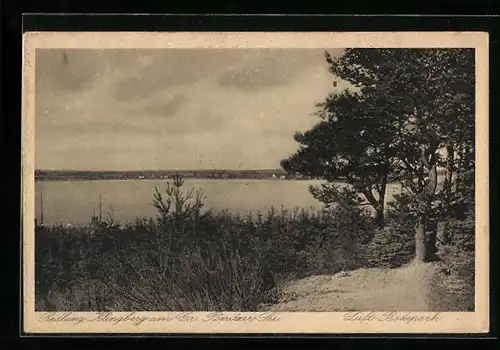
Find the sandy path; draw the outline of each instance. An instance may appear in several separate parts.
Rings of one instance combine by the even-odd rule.
[[[429,288],[432,279],[436,272],[435,266],[431,264],[422,264],[393,269],[363,269],[347,272],[343,272],[333,276],[314,276],[290,282],[284,288],[281,303],[265,308],[271,311],[320,311],[324,312],[347,311],[430,311]]]

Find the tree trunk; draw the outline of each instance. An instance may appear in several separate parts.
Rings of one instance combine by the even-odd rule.
[[[377,211],[377,224],[380,228],[384,228],[385,226],[385,197],[387,185],[388,173],[386,172],[384,173],[383,173],[380,185],[379,197]]]
[[[360,190],[375,211],[376,215],[375,222],[379,228],[384,228],[385,224],[385,196],[387,184],[388,175],[388,171],[384,171],[380,174],[379,181],[376,185],[375,191],[378,195],[378,199],[376,199],[372,192],[373,190],[371,185]]]
[[[418,192],[417,199],[420,208],[419,212],[418,223],[415,229],[415,262],[424,262],[435,253],[435,231],[433,228],[429,227],[431,222],[430,217],[432,213],[431,209],[437,187],[437,166],[436,161],[437,157],[435,153],[436,148],[434,146],[430,155],[430,160],[423,147],[421,154],[421,168],[424,174],[427,167],[428,171],[428,180]],[[427,230],[431,228],[431,235],[430,239],[427,239]],[[426,179],[421,175],[420,181]]]
[[[376,209],[376,223],[379,228],[384,228],[385,226],[385,218],[384,209],[383,205],[380,209],[380,207]]]
[[[426,220],[425,215],[422,214],[418,219],[418,223],[415,229],[415,257],[414,259],[416,263],[424,262],[426,257],[426,253],[425,232],[425,226]]]
[[[440,220],[440,222],[438,224],[436,236],[436,248],[438,243],[440,245],[445,245],[448,243],[447,238],[447,228],[448,224],[447,221],[443,220]]]
[[[452,182],[453,184],[453,176],[455,164],[455,153],[453,143],[449,142],[446,147],[447,153],[447,164],[446,166],[447,180],[451,186]]]
[[[436,254],[437,252],[436,242],[437,240],[437,222],[434,228],[434,224],[429,230],[426,238],[425,244],[426,248],[425,255],[425,261],[430,262],[439,260]]]

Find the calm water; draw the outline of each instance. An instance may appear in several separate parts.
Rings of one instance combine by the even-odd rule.
[[[158,213],[152,204],[155,185],[162,189],[165,185],[165,180],[105,180],[103,181],[52,181],[36,182],[36,216],[40,220],[40,193],[43,193],[44,224],[69,223],[77,225],[89,223],[94,210],[97,215],[99,208],[99,196],[102,195],[103,216],[106,217],[106,211],[112,211],[114,218],[123,224],[134,221],[136,217],[154,217]],[[229,180],[187,179],[184,186],[185,190],[193,187],[201,189],[206,197],[206,206],[217,211],[225,209],[233,213],[246,214],[250,212],[255,213],[260,210],[266,212],[272,205],[276,208],[284,207],[290,209],[297,207],[320,209],[323,205],[314,199],[308,191],[309,185],[321,184],[321,181],[266,180]],[[393,186],[388,188],[387,201],[399,189]]]

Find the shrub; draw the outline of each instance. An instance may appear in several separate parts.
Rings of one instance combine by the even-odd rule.
[[[412,209],[412,199],[408,194],[403,193],[394,195],[394,200],[388,204],[386,215],[386,226],[382,229],[379,228],[375,229],[373,238],[368,244],[364,245],[362,249],[365,253],[365,262],[368,267],[388,268],[393,268],[402,266],[410,262],[414,255],[415,243],[414,239],[416,218]]]
[[[442,282],[445,292],[452,296],[455,300],[454,304],[459,306],[462,311],[474,311],[475,279],[475,238],[474,215],[471,209],[463,220],[452,219],[447,222],[447,240],[439,248],[437,253],[440,259],[440,266],[446,278]]]
[[[373,239],[366,247],[366,258],[368,266],[382,268],[392,268],[399,267],[410,262],[414,254],[414,230],[396,223],[391,223],[383,229],[377,229]]]

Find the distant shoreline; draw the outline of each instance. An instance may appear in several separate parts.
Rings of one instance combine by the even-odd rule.
[[[35,182],[47,182],[70,181],[134,181],[165,181],[172,180],[172,178],[143,178],[139,179],[135,178],[55,178],[45,179],[35,178]],[[273,178],[256,178],[248,177],[226,178],[197,177],[183,177],[183,179],[188,180],[212,180],[216,181],[241,180],[273,180]],[[299,179],[297,178],[287,178],[283,179],[277,178],[274,180],[289,181],[321,181],[324,179],[314,178]],[[338,182],[343,182],[343,180],[338,180]]]
[[[268,180],[272,179],[285,180],[323,180],[320,178],[306,177],[299,175],[287,174],[284,170],[278,169],[250,170],[204,170],[167,170],[163,171],[159,170],[143,171],[96,171],[50,170],[35,170],[35,181],[87,181],[120,180],[166,180],[171,179],[177,174],[181,176],[185,179],[202,179],[225,180],[237,179],[258,180]],[[339,177],[338,182],[342,182],[345,180]]]
[[[297,175],[296,176],[288,175],[283,170],[279,169],[249,170],[217,170],[219,169],[209,170],[204,169],[202,170],[162,170],[128,171],[84,171],[62,170],[35,170],[35,181],[42,181],[71,180],[158,180],[169,179],[178,174],[186,179],[276,179],[281,179],[310,180],[313,178],[308,178]]]

